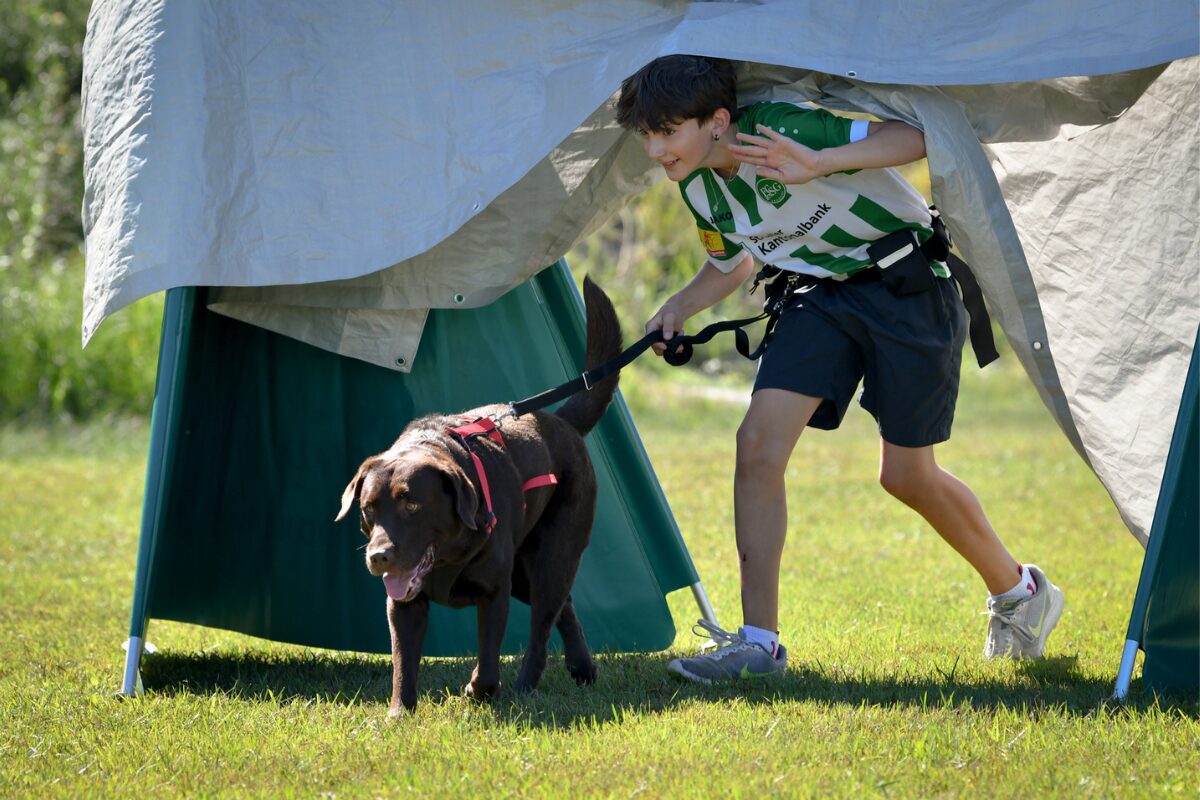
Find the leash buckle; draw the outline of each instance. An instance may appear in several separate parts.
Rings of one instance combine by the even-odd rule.
[[[590,379],[589,371],[585,371],[581,374],[581,378],[583,379],[585,390],[589,391],[594,387]]]

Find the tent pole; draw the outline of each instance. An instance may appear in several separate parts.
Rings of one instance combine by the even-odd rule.
[[[718,624],[716,615],[701,581],[697,581],[690,586],[692,592],[702,618],[714,624]]]
[[[1131,681],[1139,645],[1136,640],[1126,640],[1112,698],[1117,701],[1122,701],[1126,698]]]
[[[1178,410],[1170,447],[1165,464],[1155,513],[1132,607],[1126,640],[1112,698],[1118,702],[1127,696],[1137,653],[1144,636],[1151,593],[1160,556],[1167,533],[1170,500],[1175,494],[1180,471],[1179,462],[1183,455],[1190,410],[1197,404],[1197,382],[1200,371],[1200,329],[1198,329]]]
[[[171,461],[178,405],[182,399],[182,380],[187,336],[190,331],[195,288],[175,288],[166,292],[149,445],[129,635],[122,686],[118,694],[131,697],[141,693],[140,661],[145,647],[144,639],[149,619],[147,611],[152,564]]]

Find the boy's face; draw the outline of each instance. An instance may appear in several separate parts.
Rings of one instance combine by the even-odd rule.
[[[638,131],[647,155],[663,167],[669,179],[676,182],[681,181],[697,169],[704,167],[728,167],[727,161],[732,161],[732,157],[713,138],[713,119],[702,125],[694,118],[672,124],[660,131]]]

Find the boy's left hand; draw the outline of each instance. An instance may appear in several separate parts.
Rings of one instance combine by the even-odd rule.
[[[728,146],[729,150],[737,160],[757,166],[757,175],[773,179],[785,184],[802,184],[824,175],[820,153],[760,124],[755,127],[763,136],[758,136],[737,132],[736,137],[745,144]]]

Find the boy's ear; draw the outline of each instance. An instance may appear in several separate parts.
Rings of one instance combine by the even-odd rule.
[[[709,122],[714,138],[719,138],[729,127],[732,121],[732,117],[728,109],[722,107],[715,110]]]

